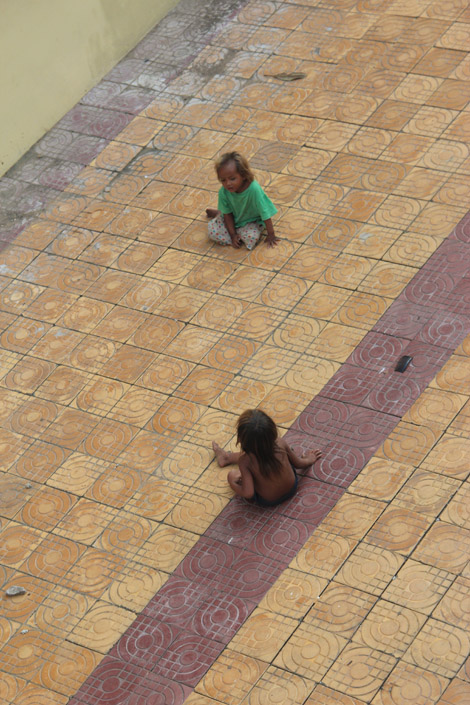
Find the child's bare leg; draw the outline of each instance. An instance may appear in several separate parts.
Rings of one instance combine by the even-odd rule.
[[[220,213],[220,211],[216,209],[212,208],[208,208],[207,207],[206,212],[207,217],[212,218],[210,219],[217,217]]]
[[[223,450],[214,440],[212,446],[218,463],[220,467],[232,464],[237,464],[239,459],[241,455],[241,452],[231,452]],[[238,472],[239,475],[239,470],[232,472]]]
[[[234,492],[239,495],[243,497],[241,490],[242,481],[240,469],[238,468],[229,471],[227,475],[227,479],[228,483]]]

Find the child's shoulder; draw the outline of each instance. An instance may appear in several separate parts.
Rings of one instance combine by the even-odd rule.
[[[286,450],[290,447],[289,446],[286,440],[283,438],[278,437],[276,440],[276,445],[277,445],[279,449],[288,451]]]
[[[250,184],[248,188],[249,188],[251,193],[260,193],[264,194],[264,190],[258,181],[255,178]]]

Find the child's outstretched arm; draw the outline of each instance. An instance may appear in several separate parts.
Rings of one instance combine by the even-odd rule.
[[[264,222],[266,229],[266,241],[269,247],[275,246],[279,240],[275,235],[271,217]]]
[[[232,246],[237,249],[240,248],[242,242],[240,237],[237,233],[235,228],[235,224],[234,217],[232,213],[223,214],[224,223],[227,230],[230,236],[232,242]]]

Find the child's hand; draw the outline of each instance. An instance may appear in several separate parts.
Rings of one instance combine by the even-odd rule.
[[[314,451],[309,453],[305,453],[302,455],[302,459],[309,465],[313,465],[322,455],[321,450],[318,449]]]
[[[279,240],[275,235],[274,233],[267,233],[266,236],[266,242],[269,248],[270,247],[274,247],[279,241]]]
[[[232,246],[237,249],[240,248],[242,241],[238,233],[233,234],[235,235],[230,235],[232,243]]]

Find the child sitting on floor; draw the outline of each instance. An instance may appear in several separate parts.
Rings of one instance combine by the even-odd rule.
[[[274,506],[292,497],[297,490],[298,478],[295,468],[306,469],[321,457],[321,450],[316,450],[300,458],[282,438],[278,438],[278,431],[275,423],[267,414],[258,409],[242,412],[237,423],[237,443],[241,448],[241,452],[226,452],[215,442],[211,443],[220,467],[237,463],[239,468],[228,471],[227,481],[235,493],[264,507]]]
[[[246,159],[237,152],[230,152],[222,155],[215,165],[218,178],[222,185],[218,193],[218,209],[207,208],[206,213],[210,220],[208,228],[209,238],[217,243],[225,245],[231,245],[235,248],[239,248],[243,242],[249,250],[253,249],[260,237],[262,230],[266,227],[266,243],[272,248],[278,241],[275,235],[271,218],[278,211],[275,207],[255,178]]]

